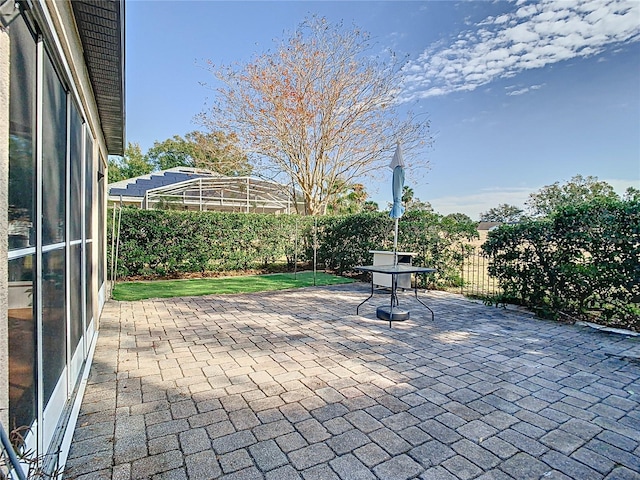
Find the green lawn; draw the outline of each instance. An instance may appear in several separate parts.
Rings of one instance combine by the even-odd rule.
[[[131,301],[152,298],[162,298],[219,294],[248,293],[306,287],[314,285],[313,272],[301,272],[296,275],[292,273],[216,278],[191,279],[187,280],[169,280],[126,282],[116,284],[113,291],[113,299],[123,301]],[[318,272],[316,276],[316,285],[328,285],[352,283],[351,279]]]

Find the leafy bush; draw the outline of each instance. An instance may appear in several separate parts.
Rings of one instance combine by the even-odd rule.
[[[572,317],[587,318],[640,331],[640,201],[599,198],[587,202],[559,207],[549,218],[503,226],[490,233],[482,249],[492,257],[489,273],[497,277],[506,297],[549,316],[568,315]]]
[[[371,264],[371,255],[368,250],[379,250],[389,245],[389,240],[393,234],[393,221],[386,215],[378,213],[360,213],[355,215],[339,216],[327,216],[318,218],[318,262],[324,264],[326,268],[341,274],[352,271],[354,266]]]
[[[407,213],[399,220],[398,251],[407,251],[417,253],[413,260],[414,265],[433,267],[438,270],[436,274],[428,278],[431,287],[441,287],[459,284],[460,278],[460,267],[463,257],[461,246],[477,236],[476,224],[469,219],[463,220],[450,216],[445,217],[436,213],[425,211],[412,211]],[[352,271],[356,265],[371,264],[370,250],[393,250],[394,222],[386,213],[375,213],[363,213],[341,217],[324,217],[318,220],[319,242],[318,259],[331,269],[340,274]]]

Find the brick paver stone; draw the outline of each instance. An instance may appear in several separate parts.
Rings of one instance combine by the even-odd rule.
[[[249,447],[249,451],[253,457],[259,469],[263,471],[268,471],[281,466],[286,465],[288,461],[286,456],[274,440],[268,440],[266,441],[257,443]]]
[[[329,462],[330,466],[338,473],[339,478],[353,480],[376,480],[376,476],[370,471],[370,469],[354,456],[350,454],[341,456],[334,459]]]
[[[375,467],[374,470],[375,474],[382,480],[405,480],[413,477],[417,475],[423,470],[422,466],[406,455],[400,455],[394,457],[387,461]]]
[[[365,465],[370,468],[391,458],[389,454],[381,448],[381,447],[374,443],[369,443],[353,451],[354,455]]]
[[[460,455],[457,455],[444,461],[441,465],[455,475],[457,479],[466,480],[474,478],[480,475],[482,471],[478,466],[471,462],[466,458]],[[531,477],[518,477],[521,478],[533,478]]]
[[[328,463],[317,465],[309,468],[303,471],[302,474],[304,480],[341,480],[341,477],[332,469]]]
[[[253,434],[247,431],[242,431],[234,433],[216,439],[212,441],[213,449],[219,454],[223,454],[251,445],[257,441]]]
[[[326,441],[327,445],[338,455],[342,455],[349,452],[370,442],[370,439],[363,433],[358,430],[353,429],[344,433],[334,436]]]
[[[224,473],[230,473],[247,468],[253,465],[253,461],[245,449],[239,449],[220,456],[219,461],[220,464]]]
[[[331,436],[323,425],[315,419],[310,419],[296,424],[296,431],[300,433],[309,443],[314,443],[323,441],[331,437]]]
[[[515,478],[543,478],[542,476],[549,473],[552,469],[546,464],[526,453],[518,453],[503,463],[500,467],[500,469]]]
[[[335,457],[335,455],[328,446],[322,443],[318,443],[289,453],[289,458],[293,466],[299,470],[303,470],[318,464],[329,461]]]

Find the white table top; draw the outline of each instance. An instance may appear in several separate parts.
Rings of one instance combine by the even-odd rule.
[[[369,253],[375,254],[379,254],[394,255],[394,251],[388,251],[370,250]],[[418,253],[410,252],[397,252],[397,255],[402,256],[416,256],[417,254]]]
[[[355,270],[389,274],[416,273],[433,273],[437,271],[436,269],[432,268],[422,267],[403,264],[399,264],[397,265],[378,265],[356,266],[354,268]]]

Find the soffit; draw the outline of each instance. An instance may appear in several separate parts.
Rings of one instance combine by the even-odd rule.
[[[104,134],[108,153],[112,155],[123,155],[125,146],[125,111],[124,32],[124,0],[74,0],[71,1],[84,52],[85,60],[93,89]]]

